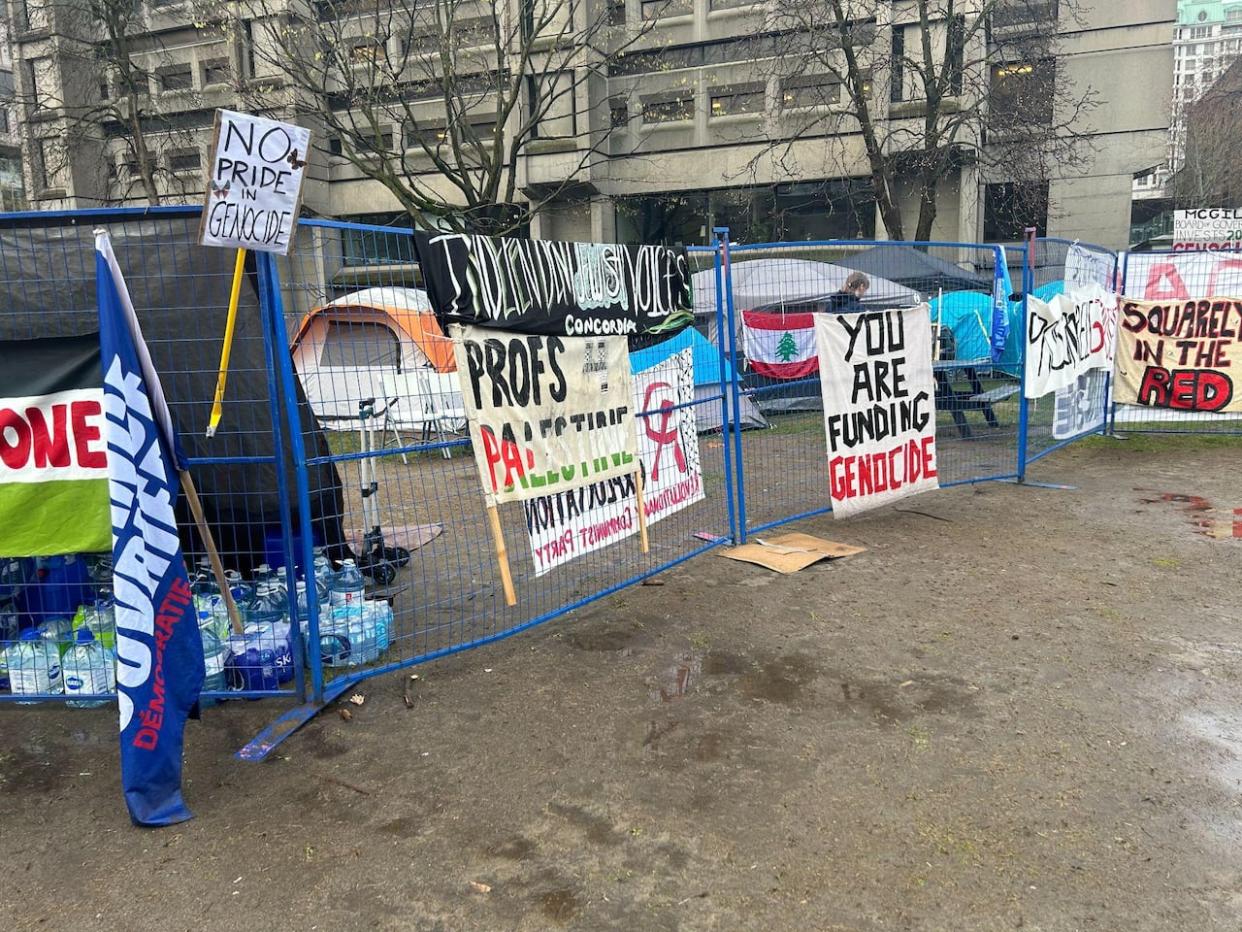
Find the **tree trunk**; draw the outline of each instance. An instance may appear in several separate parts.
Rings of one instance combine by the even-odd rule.
[[[926,242],[932,239],[933,227],[938,211],[938,200],[936,187],[939,178],[939,174],[925,175],[920,180],[920,205],[915,240],[919,242]]]
[[[157,207],[160,203],[160,198],[155,181],[153,168],[150,161],[150,157],[143,134],[138,109],[137,95],[131,92],[129,96],[130,120],[130,130],[132,135],[135,155],[138,163],[139,172],[149,205]]]

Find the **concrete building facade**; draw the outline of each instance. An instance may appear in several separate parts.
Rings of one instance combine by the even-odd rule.
[[[523,197],[540,200],[572,171],[576,182],[535,215],[531,235],[574,240],[653,240],[702,243],[713,226],[729,225],[743,241],[887,237],[870,189],[866,158],[856,121],[842,110],[831,131],[797,139],[776,159],[766,154],[779,125],[772,115],[782,106],[796,106],[805,85],[783,85],[762,68],[765,4],[738,0],[617,0],[608,6],[617,25],[649,24],[643,43],[610,65],[606,77],[581,84],[536,143],[526,147],[511,167]],[[1086,163],[1046,179],[1045,213],[1031,218],[1046,233],[1119,247],[1127,244],[1133,178],[1166,156],[1172,94],[1175,0],[1096,4],[1080,18],[1051,0],[1038,8],[1059,19],[1060,49],[1054,66],[1095,94],[1096,108],[1084,118],[1092,149]],[[91,31],[65,17],[64,8],[33,0],[9,0],[25,180],[31,206],[56,208],[144,202],[143,170],[126,138],[125,123],[131,112],[93,60]],[[253,53],[256,23],[225,31],[195,26],[196,10],[188,2],[145,0],[133,14],[133,46],[147,76],[140,108],[154,144],[147,158],[162,196],[171,202],[200,200],[213,112],[218,107],[242,108],[246,84],[264,80],[278,87],[281,75]],[[1002,209],[1010,178],[965,159],[942,177],[933,239],[964,241],[1013,239],[1017,222]],[[320,215],[391,222],[403,213],[393,194],[339,155],[339,143],[312,123],[317,140],[303,205]],[[86,100],[102,101],[110,114],[85,131],[69,119],[66,107]],[[604,126],[610,129],[605,151],[585,169],[575,166]],[[877,74],[876,102],[880,120],[899,120],[882,82]],[[294,119],[296,94],[271,114]],[[393,125],[383,138],[403,140],[402,126]],[[898,192],[913,213],[913,189]],[[1028,69],[1038,63],[1010,62],[1005,68]]]

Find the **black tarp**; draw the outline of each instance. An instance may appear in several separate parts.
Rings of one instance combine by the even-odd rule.
[[[235,256],[234,251],[197,246],[197,215],[155,213],[149,216],[64,216],[0,218],[0,339],[87,334],[98,328],[93,228],[108,229],[187,456],[194,457],[272,457],[276,452],[271,415],[268,367],[262,333],[253,256],[241,295],[222,425],[214,439],[205,438],[215,387]],[[277,471],[273,463],[236,462],[218,465],[196,465],[191,469],[208,519],[229,567],[246,572],[263,559],[265,536],[280,529]],[[338,553],[342,545],[343,488],[331,463],[308,467],[315,537]],[[331,452],[295,379],[302,435],[308,458]],[[290,457],[283,458],[291,498],[296,488]],[[183,533],[193,525],[187,514],[178,513]],[[292,497],[294,528],[298,527],[297,499]],[[187,549],[202,553],[195,540],[186,539]]]
[[[941,290],[946,292],[968,290],[991,292],[993,281],[992,274],[971,272],[949,261],[927,253],[922,249],[902,244],[876,246],[845,257],[834,260],[837,264],[886,279],[917,290],[932,298]]]

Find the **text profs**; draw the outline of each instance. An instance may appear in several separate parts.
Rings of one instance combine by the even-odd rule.
[[[935,437],[928,436],[905,443],[886,451],[832,457],[829,462],[831,499],[840,500],[898,489],[921,480],[937,477]]]

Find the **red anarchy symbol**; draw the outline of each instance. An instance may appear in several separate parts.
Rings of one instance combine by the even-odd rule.
[[[665,446],[673,445],[676,464],[682,473],[688,472],[688,464],[681,443],[679,425],[674,425],[670,430],[669,425],[673,417],[675,405],[670,399],[665,398],[659,402],[658,409],[652,409],[652,396],[660,389],[673,389],[669,383],[651,383],[647,388],[642,407],[643,412],[659,411],[661,422],[658,429],[653,426],[654,415],[650,414],[644,418],[647,436],[656,442],[657,448],[651,471],[651,481],[657,481],[661,456]]]

